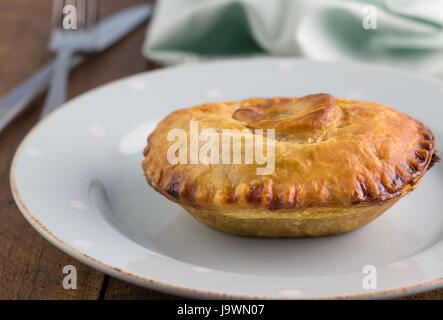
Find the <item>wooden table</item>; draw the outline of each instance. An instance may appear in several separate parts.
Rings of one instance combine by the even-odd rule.
[[[37,233],[25,220],[14,203],[9,186],[9,169],[14,152],[24,136],[37,121],[44,97],[40,97],[29,108],[0,135],[0,299],[172,299],[176,297],[143,288],[115,279],[78,262],[52,245]],[[0,8],[0,97],[51,59],[51,55],[46,48],[51,26],[51,0],[1,0]],[[132,32],[120,42],[105,52],[93,57],[71,73],[68,95],[71,98],[83,92],[113,80],[156,67],[141,55],[140,50],[146,27],[142,26]],[[101,16],[104,17],[132,5],[147,1],[131,0],[106,0],[101,3]],[[77,290],[65,290],[62,285],[63,274],[62,270],[65,265],[73,265],[77,267],[78,285]],[[437,290],[411,297],[415,299],[443,299],[443,290]]]

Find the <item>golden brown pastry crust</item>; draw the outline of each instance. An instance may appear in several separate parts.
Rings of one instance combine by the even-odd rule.
[[[144,151],[145,158],[142,164],[148,183],[167,198],[195,211],[208,212],[250,212],[249,217],[255,212],[279,212],[325,208],[336,208],[340,209],[380,205],[389,200],[396,200],[415,188],[432,162],[434,151],[434,138],[430,130],[417,120],[386,106],[374,102],[349,100],[335,98],[327,94],[318,94],[297,98],[248,99],[240,102],[212,103],[175,111],[162,120],[148,139],[148,145]],[[173,142],[166,142],[169,129],[180,128],[188,132],[191,120],[198,121],[200,129],[213,128],[219,132],[223,129],[275,129],[275,170],[271,175],[258,176],[255,168],[263,166],[256,164],[170,164],[167,160],[167,150]]]

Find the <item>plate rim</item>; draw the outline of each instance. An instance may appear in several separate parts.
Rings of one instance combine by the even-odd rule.
[[[146,74],[161,73],[173,70],[211,64],[246,62],[253,60],[284,61],[292,61],[325,64],[330,64],[377,69],[384,72],[388,72],[411,77],[441,85],[443,88],[443,81],[422,74],[418,74],[388,66],[358,62],[328,61],[318,61],[307,58],[287,57],[255,57],[253,58],[242,58],[224,59],[190,63],[163,68],[155,70],[141,72],[106,83],[83,93],[66,102],[42,120],[36,123],[21,141],[14,154],[10,169],[10,188],[15,202],[21,213],[32,227],[43,237],[56,247],[77,260],[104,273],[135,284],[171,294],[196,298],[235,299],[245,299],[312,300],[335,299],[361,299],[394,298],[412,295],[443,287],[443,277],[408,286],[401,287],[393,289],[345,295],[313,297],[284,297],[240,295],[207,291],[172,284],[133,274],[108,264],[84,253],[68,244],[56,236],[32,214],[25,204],[16,185],[15,172],[22,151],[26,143],[37,130],[60,110],[67,108],[78,99],[109,86]]]

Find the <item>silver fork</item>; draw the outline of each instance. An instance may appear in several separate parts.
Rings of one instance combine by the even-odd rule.
[[[70,67],[73,55],[78,52],[86,52],[94,50],[95,47],[96,35],[93,28],[98,19],[98,0],[53,0],[53,28],[49,44],[50,49],[57,52],[57,56],[55,62],[55,68],[51,78],[49,92],[47,97],[41,115],[41,119],[66,101],[66,91]],[[76,7],[77,29],[64,30],[63,25],[64,14],[62,9],[69,5]],[[66,11],[65,13],[71,14],[71,17],[75,18],[72,12]]]

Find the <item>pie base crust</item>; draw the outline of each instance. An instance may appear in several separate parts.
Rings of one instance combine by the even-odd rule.
[[[188,206],[183,206],[187,211],[198,220],[207,225],[234,235],[261,237],[312,237],[332,235],[348,232],[361,227],[367,224],[382,214],[398,201],[398,199],[394,199],[374,206],[367,206],[347,208],[313,208],[301,210],[286,210],[278,212],[266,210],[239,210],[219,212],[216,210],[203,210]]]

